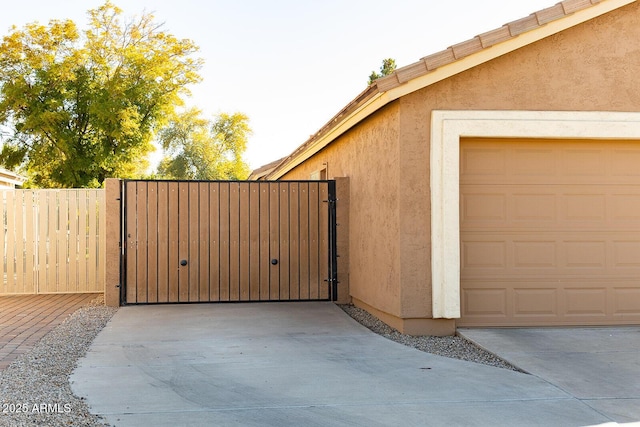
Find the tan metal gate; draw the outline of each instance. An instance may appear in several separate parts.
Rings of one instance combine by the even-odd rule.
[[[123,196],[124,215],[123,300],[126,304],[149,304],[153,303],[328,300],[336,297],[335,212],[335,181],[232,182],[156,181],[124,181]]]

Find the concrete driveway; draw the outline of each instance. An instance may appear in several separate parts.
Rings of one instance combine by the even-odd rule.
[[[576,426],[595,425],[624,419],[606,415],[572,394],[537,376],[431,355],[388,340],[359,325],[332,303],[256,303],[248,304],[134,306],[122,307],[98,336],[72,376],[72,388],[77,395],[85,397],[93,412],[105,416],[108,422],[117,426],[384,426]]]
[[[458,332],[463,336],[504,359],[523,370],[544,380],[612,419],[621,422],[637,422],[640,426],[640,327],[619,327],[615,328],[545,328],[503,329],[462,329]]]

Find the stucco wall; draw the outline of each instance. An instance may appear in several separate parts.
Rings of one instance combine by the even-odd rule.
[[[379,310],[402,319],[431,318],[430,254],[429,157],[430,118],[432,110],[551,110],[580,111],[640,111],[640,79],[636,78],[640,65],[640,5],[635,3],[496,59],[404,97],[383,109],[354,128],[313,158],[283,178],[307,179],[312,171],[319,169],[327,161],[329,176],[349,176],[351,184],[350,282],[352,296]]]
[[[400,261],[398,192],[399,170],[394,166],[399,164],[399,107],[396,102],[369,118],[362,124],[297,168],[285,175],[282,179],[309,179],[313,172],[327,167],[328,178],[349,176],[350,194],[349,242],[350,267],[349,272],[350,295],[384,311],[400,315]]]

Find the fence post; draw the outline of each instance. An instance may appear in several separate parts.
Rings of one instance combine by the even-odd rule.
[[[110,178],[105,181],[105,232],[106,248],[105,259],[104,280],[105,292],[104,297],[106,305],[116,307],[120,306],[120,262],[121,246],[120,242],[121,238],[121,185],[119,179]]]
[[[351,303],[351,297],[349,289],[349,216],[350,202],[349,177],[334,177],[336,184],[336,196],[337,200],[336,205],[337,241],[338,269],[338,297],[336,303],[341,304]]]

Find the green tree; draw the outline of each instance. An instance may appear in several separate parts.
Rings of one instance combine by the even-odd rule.
[[[246,150],[248,137],[251,133],[247,116],[241,113],[227,114],[223,113],[216,116],[214,121],[203,119],[199,110],[191,109],[173,119],[159,134],[159,141],[167,154],[159,164],[157,172],[157,177],[169,179],[218,180],[242,180],[247,178],[250,172],[248,165],[244,162],[242,155]]]
[[[395,60],[391,58],[388,58],[383,60],[380,68],[380,72],[372,71],[369,77],[368,85],[370,85],[376,80],[382,77],[387,76],[393,73],[397,68]]]
[[[189,92],[187,86],[200,80],[198,73],[202,60],[190,57],[199,49],[192,41],[178,39],[164,32],[149,13],[123,22],[122,10],[107,1],[104,5],[88,12],[90,22],[87,30],[81,34],[72,20],[52,21],[46,26],[35,23],[26,25],[21,31],[14,26],[0,44],[0,125],[7,129],[0,154],[0,164],[13,170],[17,168],[29,178],[28,185],[38,187],[99,187],[107,177],[131,178],[142,176],[148,165],[148,155],[154,149],[151,141]]]

